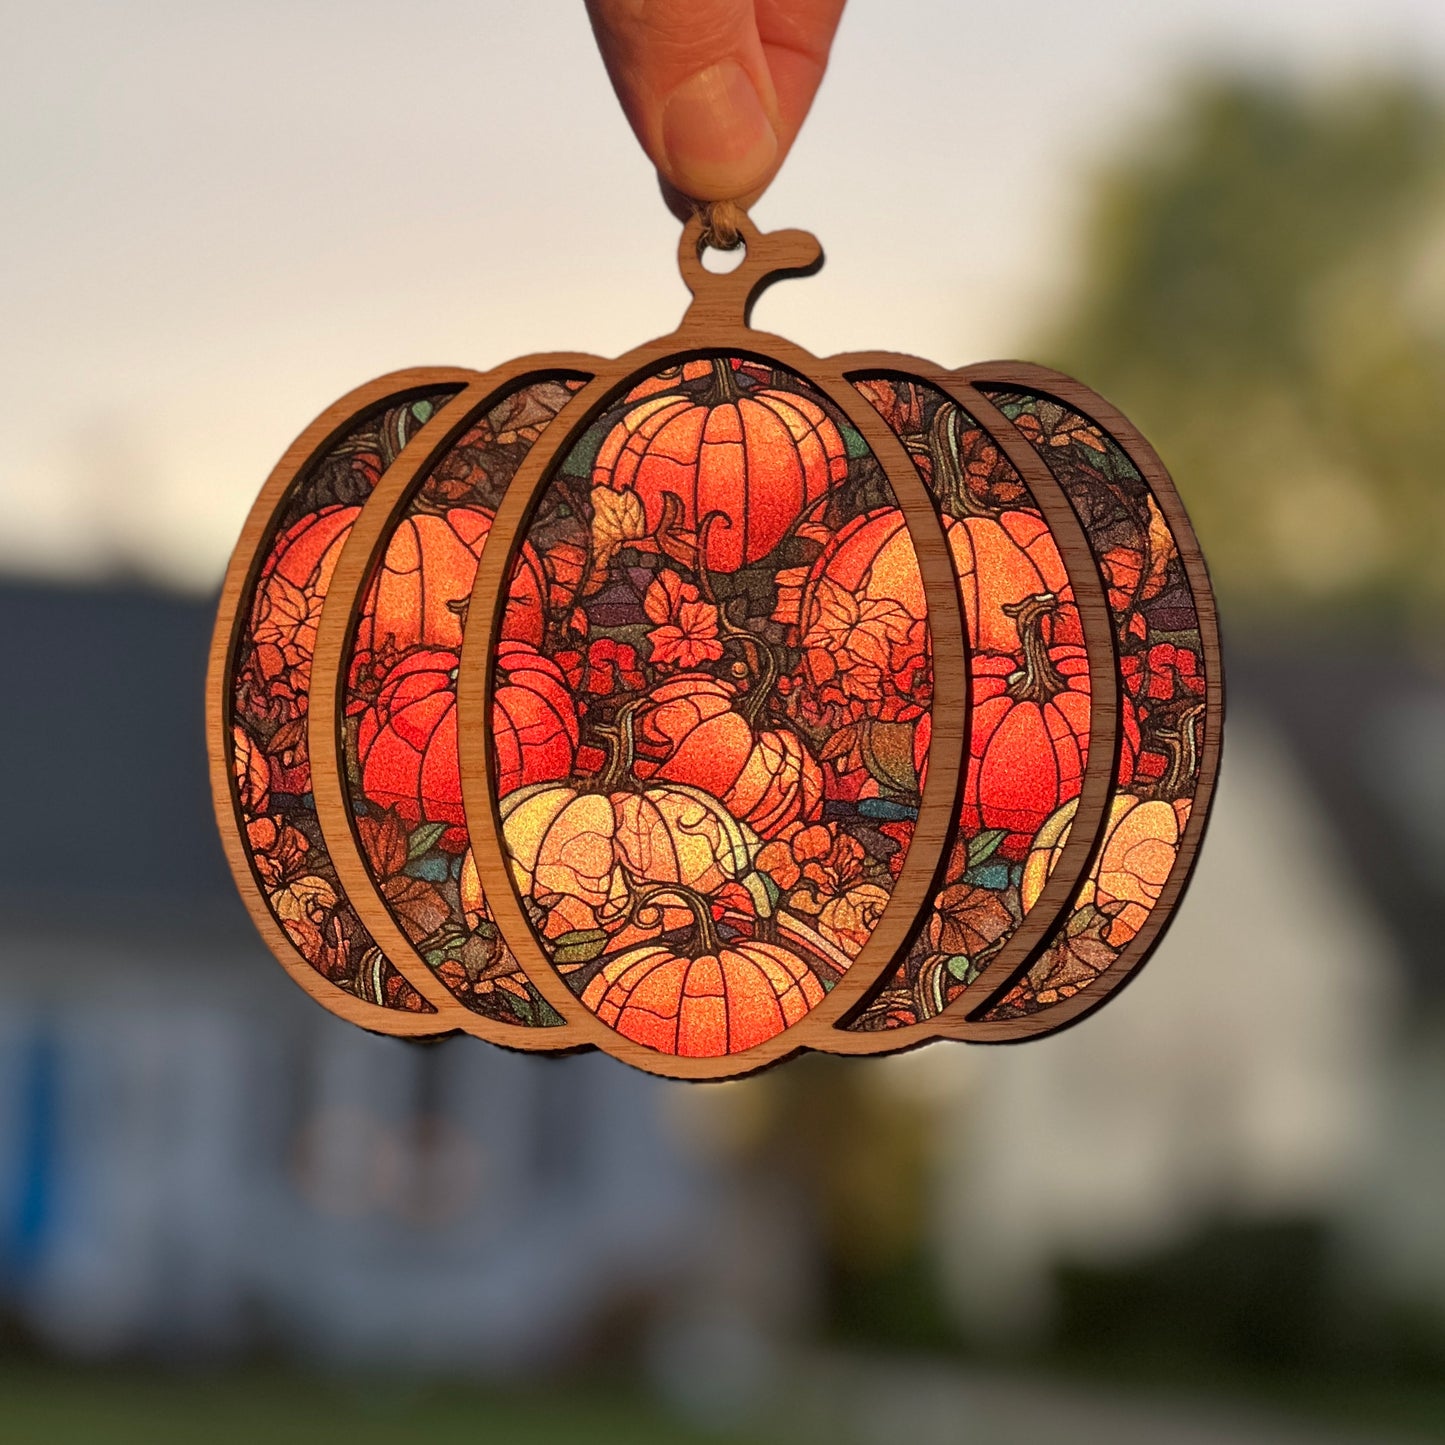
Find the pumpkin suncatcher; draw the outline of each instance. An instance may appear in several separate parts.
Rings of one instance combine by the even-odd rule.
[[[1074,1022],[1135,974],[1158,940],[1186,884],[1206,821],[1219,756],[1222,688],[1212,600],[1196,543],[1164,468],[1125,418],[1069,377],[1014,363],[946,370],[886,352],[819,359],[748,324],[753,301],[772,280],[816,270],[822,251],[806,233],[742,231],[747,255],[731,273],[706,270],[701,222],[685,227],[678,261],[694,300],[677,331],[615,360],[570,354],[526,358],[485,373],[437,369],[384,377],[325,412],[286,455],[253,508],[227,577],[212,650],[208,720],[217,815],[238,885],[276,957],[319,1002],[369,1029],[424,1037],[458,1031],[529,1050],[600,1048],[642,1069],[681,1078],[730,1078],[810,1049],[879,1054],[934,1038],[985,1041],[1034,1037]]]

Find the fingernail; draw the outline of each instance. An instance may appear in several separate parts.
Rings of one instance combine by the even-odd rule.
[[[664,107],[662,126],[664,144],[674,183],[694,198],[706,200],[734,198],[750,189],[765,176],[777,156],[778,142],[755,86],[738,62],[727,59],[696,74],[675,89]]]

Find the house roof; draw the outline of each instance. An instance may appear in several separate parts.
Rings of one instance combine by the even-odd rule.
[[[214,603],[126,585],[86,587],[0,580],[0,634],[7,705],[0,707],[0,762],[7,826],[0,828],[0,894],[13,903],[63,902],[67,924],[123,906],[153,910],[242,912],[221,849],[211,810],[203,725],[205,665]]]
[[[1339,851],[1395,940],[1413,993],[1438,1001],[1445,992],[1445,758],[1445,676],[1422,659],[1370,635],[1338,635],[1330,638],[1255,640],[1230,648],[1227,657],[1229,700],[1266,715],[1293,754],[1318,803],[1335,829]],[[1223,767],[1229,767],[1227,736]]]

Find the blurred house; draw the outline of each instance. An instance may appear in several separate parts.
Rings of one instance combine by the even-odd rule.
[[[1168,1255],[1220,1220],[1246,1225],[1318,1223],[1336,1244],[1338,1269],[1358,1298],[1410,1298],[1445,1319],[1445,1247],[1436,1207],[1445,1183],[1445,1134],[1437,1121],[1445,1086],[1445,830],[1445,681],[1411,659],[1340,641],[1324,649],[1289,640],[1280,646],[1230,651],[1230,720],[1219,791],[1200,867],[1161,951],[1122,997],[1083,1026],[1024,1048],[954,1054],[939,1047],[897,1063],[900,1084],[947,1102],[937,1110],[941,1167],[934,1222],[951,1298],[971,1330],[988,1338],[1038,1335],[1052,1318],[1057,1265],[1113,1269]]]
[[[717,1265],[698,1242],[729,1237],[715,1217],[722,1198],[704,1157],[681,1146],[668,1087],[596,1056],[549,1062],[459,1040],[426,1046],[368,1036],[322,1011],[289,982],[256,937],[226,871],[211,815],[202,730],[202,682],[212,607],[124,587],[88,590],[15,584],[0,586],[6,706],[0,713],[0,747],[8,821],[0,845],[0,1310],[57,1348],[79,1352],[209,1352],[260,1345],[498,1374],[544,1365],[606,1327],[620,1308],[677,1313]]]

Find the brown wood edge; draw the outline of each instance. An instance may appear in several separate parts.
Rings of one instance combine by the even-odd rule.
[[[1052,941],[1053,932],[1067,920],[1075,894],[1101,846],[1118,767],[1119,698],[1116,645],[1102,575],[1077,516],[1056,479],[1033,448],[991,402],[954,372],[921,358],[885,352],[865,352],[828,358],[851,382],[886,373],[920,381],[951,397],[994,439],[1024,479],[1058,546],[1081,618],[1091,682],[1089,757],[1081,788],[1075,824],[1042,893],[1004,947],[971,984],[933,1017],[905,1027],[863,1032],[850,1027],[861,1006],[836,1027],[828,1040],[815,1046],[822,1051],[854,1055],[891,1054],[940,1039],[969,1040],[978,1030],[970,1015],[992,1004]],[[968,760],[967,746],[959,786],[960,801]],[[873,996],[891,980],[892,970],[881,978]]]
[[[587,377],[604,364],[598,357],[559,352],[516,359],[473,377],[466,389],[413,437],[402,454],[382,475],[348,536],[331,578],[318,627],[308,722],[308,740],[316,805],[335,868],[352,905],[388,959],[434,1009],[447,1032],[463,1032],[497,1045],[520,1050],[558,1052],[582,1044],[569,1024],[531,1026],[494,1020],[467,1007],[427,965],[386,905],[364,857],[349,793],[342,726],[351,652],[366,587],[420,484],[478,418],[504,398],[537,379],[562,376]]]
[[[479,869],[487,879],[505,875],[510,886],[492,895],[492,912],[519,962],[549,1002],[596,1047],[648,1073],[695,1080],[734,1078],[777,1063],[817,1043],[908,948],[951,848],[963,762],[967,680],[966,635],[950,556],[931,496],[896,436],[836,368],[782,338],[752,330],[738,312],[751,306],[771,278],[815,270],[820,251],[814,238],[795,231],[763,236],[745,225],[748,256],[736,271],[723,278],[685,264],[700,228],[696,219],[683,231],[683,276],[696,296],[679,329],[604,365],[577,395],[526,459],[497,511],[471,599],[458,684],[459,735],[464,803]],[[808,1016],[770,1040],[739,1054],[701,1059],[667,1055],[632,1042],[599,1020],[573,995],[537,941],[520,901],[503,841],[492,763],[491,728],[492,666],[511,568],[529,519],[566,450],[631,379],[672,361],[705,354],[743,355],[779,362],[827,396],[865,438],[888,478],[913,536],[930,613],[935,669],[935,718],[929,772],[911,847],[879,923],[843,978]],[[712,281],[728,283],[714,295]]]
[[[362,1000],[324,977],[298,952],[271,912],[242,836],[231,754],[231,672],[240,637],[242,600],[250,597],[264,559],[263,548],[275,516],[298,479],[360,418],[407,399],[454,385],[460,392],[477,373],[453,366],[403,369],[372,380],[346,394],[321,413],[288,448],[270,474],[250,510],[225,572],[209,651],[205,701],[207,754],[214,812],[224,852],[242,901],[264,942],[290,977],[324,1008],[369,1031],[409,1037],[429,1037],[437,1033],[436,1012],[416,1013]]]
[[[1096,422],[1121,447],[1145,480],[1175,538],[1198,615],[1206,675],[1205,737],[1200,755],[1199,779],[1174,866],[1146,923],[1112,966],[1072,997],[1018,1019],[992,1021],[980,1019],[974,1036],[979,1042],[1000,1043],[1020,1042],[1058,1032],[1079,1022],[1117,994],[1144,966],[1161,940],[1187,890],[1207,827],[1222,753],[1225,700],[1224,674],[1217,608],[1204,558],[1189,518],[1166,467],[1146,439],[1112,403],[1062,372],[1028,363],[1000,362],[963,367],[959,374],[977,385],[1016,388],[1056,399]]]

